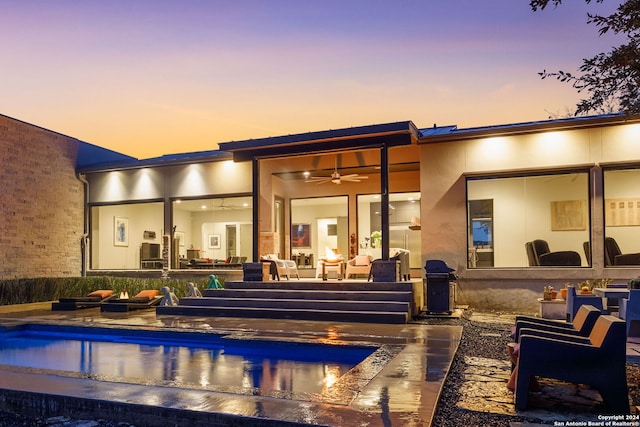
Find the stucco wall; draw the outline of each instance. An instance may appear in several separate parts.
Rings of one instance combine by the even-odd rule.
[[[562,287],[564,283],[606,277],[622,283],[640,275],[639,268],[604,268],[602,256],[604,235],[602,207],[602,164],[640,162],[640,124],[628,124],[603,127],[473,139],[422,144],[420,156],[421,163],[422,251],[424,259],[444,259],[459,275],[458,302],[475,308],[511,311],[536,311],[538,307],[536,298],[541,297],[543,286]],[[591,222],[590,226],[591,240],[594,257],[591,267],[575,268],[526,268],[467,269],[466,174],[493,174],[501,172],[563,168],[583,164],[583,170],[588,170],[590,175]]]
[[[0,208],[0,279],[44,277],[79,276],[81,272],[81,240],[83,232],[83,184],[75,177],[75,165],[79,142],[75,139],[0,115],[0,182],[2,186],[2,202]]]

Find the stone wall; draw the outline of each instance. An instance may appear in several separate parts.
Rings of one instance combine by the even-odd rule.
[[[75,139],[4,116],[0,115],[0,182],[2,186],[2,201],[0,205],[0,279],[75,276],[81,275],[84,191],[82,182],[76,178],[75,169],[79,141]]]

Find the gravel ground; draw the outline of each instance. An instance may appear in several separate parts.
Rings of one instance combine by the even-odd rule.
[[[462,341],[453,361],[451,369],[447,377],[432,426],[437,427],[482,426],[503,427],[509,427],[511,422],[525,422],[554,425],[553,423],[532,418],[478,412],[459,408],[457,404],[460,398],[459,391],[464,382],[465,368],[464,357],[482,357],[508,361],[506,346],[511,340],[509,333],[510,324],[496,324],[481,322],[475,322],[464,318],[449,324],[460,324],[464,325]],[[630,394],[633,405],[640,405],[640,365],[634,364],[627,364],[627,380]]]
[[[459,408],[457,404],[460,398],[459,390],[465,381],[465,357],[482,357],[503,360],[507,360],[505,346],[510,340],[508,332],[509,324],[478,322],[471,321],[467,318],[458,319],[432,319],[424,320],[425,324],[460,325],[464,326],[462,341],[453,361],[451,369],[445,383],[432,427],[446,427],[475,426],[509,427],[511,422],[528,422],[546,424],[538,419],[478,412]],[[0,411],[0,427],[64,427],[134,427],[127,422],[114,422],[102,420],[78,420],[65,417],[54,417],[46,419],[41,417],[33,417]],[[629,391],[633,405],[640,405],[640,365],[627,363],[628,381]]]

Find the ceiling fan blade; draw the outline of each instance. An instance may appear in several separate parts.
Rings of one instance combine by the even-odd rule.
[[[303,182],[308,183],[314,183],[319,184],[326,183],[331,181],[331,177],[310,177]]]
[[[355,182],[359,182],[364,179],[368,179],[368,176],[366,176],[355,174],[348,174],[350,175],[345,175],[341,176],[341,179],[347,181]]]

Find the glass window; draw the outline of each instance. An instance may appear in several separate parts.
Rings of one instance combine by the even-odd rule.
[[[326,197],[295,199],[291,199],[291,231],[290,238],[292,259],[297,259],[299,267],[316,268],[315,264],[318,260],[327,256],[329,251],[340,255],[345,259],[349,259],[348,196],[336,196],[334,197]]]
[[[547,266],[590,266],[590,227],[588,194],[589,176],[587,172],[542,175],[498,178],[468,178],[467,185],[468,268]]]
[[[420,192],[409,192],[407,193],[392,193],[389,197],[389,246],[391,253],[396,249],[410,250],[410,266],[414,268],[420,268],[421,262]],[[357,199],[358,219],[358,253],[371,255],[375,259],[381,258],[381,234],[380,195],[376,194],[358,195]]]
[[[605,170],[603,175],[604,191],[604,213],[605,229],[604,262],[606,267],[614,267],[636,266],[640,265],[640,169],[626,169],[622,170]]]
[[[251,259],[253,251],[252,199],[249,195],[238,197],[212,198],[189,200],[175,200],[172,204],[172,213],[174,232],[174,249],[171,255],[171,262],[172,268],[190,268],[196,265],[201,266],[208,266],[215,263],[232,262],[244,262]]]
[[[152,202],[148,203],[126,204],[103,206],[95,206],[91,208],[91,269],[119,269],[162,268],[162,264],[158,261],[161,257],[158,252],[162,242],[164,215],[162,202]]]

